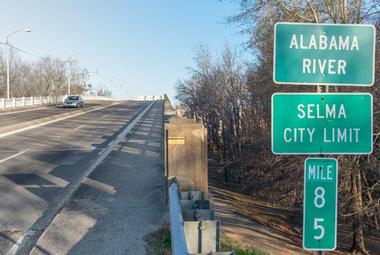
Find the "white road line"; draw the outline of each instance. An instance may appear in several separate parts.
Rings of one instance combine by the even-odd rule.
[[[2,115],[7,115],[26,112],[32,111],[36,111],[44,109],[50,106],[45,106],[46,107],[38,107],[30,109],[22,110],[18,111],[14,111],[2,113],[0,113],[0,117]],[[51,106],[51,107],[55,107],[53,106]]]
[[[86,126],[87,125],[82,125],[78,127],[74,129],[72,130],[75,131],[76,131]]]
[[[15,134],[21,132],[25,131],[39,127],[43,126],[60,121],[78,116],[95,111],[110,107],[116,105],[123,103],[121,101],[120,103],[116,103],[112,104],[86,111],[78,113],[68,116],[53,120],[38,124],[23,128],[5,133],[0,134],[0,138]]]
[[[8,117],[10,118],[1,119],[1,121],[6,121],[18,118],[19,117]]]
[[[97,148],[70,148],[54,149],[48,148],[46,149],[29,149],[26,151],[31,153],[38,152],[58,152],[75,151],[86,151],[84,152],[93,151],[100,151],[105,149]],[[14,151],[0,150],[0,153],[13,153],[17,151]]]
[[[25,153],[26,152],[28,151],[22,151],[18,153],[8,157],[4,159],[0,160],[0,164],[6,162],[6,161],[16,157]]]
[[[103,114],[102,118],[105,118],[110,115],[108,114],[104,115]]]

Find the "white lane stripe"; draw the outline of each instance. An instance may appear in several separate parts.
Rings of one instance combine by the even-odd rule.
[[[76,131],[86,126],[87,125],[82,125],[78,127],[74,129],[72,130],[75,131]]]
[[[60,121],[78,116],[88,113],[106,108],[117,105],[122,103],[121,101],[120,103],[116,103],[109,105],[105,105],[107,106],[100,107],[90,110],[78,113],[68,116],[53,120],[42,123],[27,127],[12,131],[6,133],[0,134],[0,138],[15,134],[21,132],[25,131],[39,127],[43,126]]]
[[[36,111],[40,110],[45,109],[48,107],[50,107],[50,106],[44,106],[46,107],[38,107],[30,109],[22,110],[18,111],[14,111],[8,112],[0,113],[0,117],[2,115],[7,115],[20,113],[32,111]],[[55,106],[51,106],[51,107],[53,107]]]
[[[10,117],[3,119],[1,117],[1,121],[7,121],[18,118],[19,117]]]
[[[26,152],[28,151],[22,151],[18,153],[8,157],[4,159],[0,160],[0,164],[6,162],[6,161],[16,157],[25,153]]]
[[[69,148],[53,149],[49,148],[43,149],[28,149],[27,152],[53,152],[70,151],[98,151],[105,150],[102,148],[95,147],[93,148]],[[14,153],[17,151],[5,150],[0,150],[0,153]]]
[[[105,118],[110,115],[108,114],[104,115],[103,114],[102,118]]]

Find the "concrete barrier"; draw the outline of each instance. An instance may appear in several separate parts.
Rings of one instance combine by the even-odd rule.
[[[180,191],[187,191],[196,190],[204,192],[207,199],[208,195],[208,180],[207,151],[207,129],[200,123],[196,123],[192,120],[183,118],[174,118],[169,123],[165,123],[165,138],[166,176],[169,178],[175,176],[180,185]]]
[[[62,104],[63,102],[67,96],[47,96],[43,97],[42,96],[38,97],[25,97],[5,99],[6,98],[0,98],[0,110],[12,109],[16,108],[31,107],[37,106],[48,105]],[[82,96],[85,101],[118,101],[114,99],[109,97],[99,96]]]
[[[230,255],[235,254],[232,252],[220,252],[220,243],[221,229],[220,222],[214,220],[214,213],[207,198],[208,196],[208,169],[207,130],[202,123],[197,123],[191,119],[176,117],[175,111],[167,97],[165,97],[164,107],[165,117],[165,174],[168,183],[169,203],[173,255],[192,254],[207,254]],[[186,249],[182,246],[185,238]],[[174,193],[174,187],[179,190]]]

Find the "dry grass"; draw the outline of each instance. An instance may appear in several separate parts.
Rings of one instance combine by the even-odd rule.
[[[156,255],[171,255],[171,237],[169,225],[164,227],[150,234],[145,237],[145,241],[147,242],[146,248],[147,252],[147,254]]]

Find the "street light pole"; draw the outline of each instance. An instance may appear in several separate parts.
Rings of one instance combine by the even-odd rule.
[[[71,61],[70,63],[71,58],[77,55],[81,55],[81,56],[85,54],[82,53],[75,53],[71,55],[70,55],[67,60],[66,62],[67,62],[69,66],[68,71],[68,96],[72,95],[71,94]]]
[[[69,62],[68,77],[68,96],[72,95],[71,94],[71,65]]]
[[[6,36],[6,40],[5,44],[7,45],[6,64],[6,65],[7,71],[6,69],[7,77],[7,99],[10,99],[10,51],[9,38],[16,33],[21,32],[31,32],[31,29],[20,29],[22,30],[17,30],[11,33]]]
[[[118,76],[117,75],[113,75],[110,80],[111,84],[110,82],[111,88],[111,97],[113,93],[113,83],[114,79]]]
[[[6,42],[7,46],[6,63],[6,68],[7,84],[7,99],[11,98],[10,97],[10,47],[8,43],[8,36],[7,38]]]

